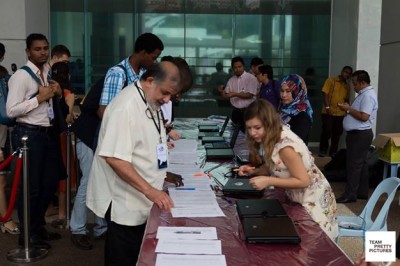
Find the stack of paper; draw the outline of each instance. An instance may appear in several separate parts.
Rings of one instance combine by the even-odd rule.
[[[222,255],[221,245],[221,241],[217,239],[216,227],[160,227],[158,228],[157,237],[158,241],[155,253],[168,253],[166,254],[157,254],[156,266],[164,266],[197,265],[201,266],[205,265],[226,266],[226,260],[224,255]]]
[[[168,161],[169,159],[169,164],[196,164],[198,159],[197,148],[197,141],[192,139],[181,139],[174,142],[175,146],[175,147],[169,150],[169,154]]]

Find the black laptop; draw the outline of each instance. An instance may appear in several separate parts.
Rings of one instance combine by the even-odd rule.
[[[249,158],[249,154],[245,155],[240,155],[236,154],[235,159],[235,160],[239,165],[243,165],[248,164],[250,163]]]
[[[246,241],[250,243],[278,243],[297,244],[301,242],[301,238],[300,238],[296,229],[290,217],[286,216],[280,216],[278,217],[270,217],[266,218],[260,217],[259,218],[251,217],[243,218],[242,221],[243,228]]]
[[[224,186],[223,185],[222,191],[224,195],[233,196],[242,196],[246,195],[255,196],[261,197],[263,195],[264,191],[265,190],[257,190],[252,187],[249,182],[249,178],[230,178]]]
[[[238,199],[236,202],[236,206],[239,217],[243,218],[244,217],[270,217],[283,216],[287,216],[286,212],[283,208],[279,200],[275,199]]]
[[[215,123],[205,123],[203,124],[199,124],[198,127],[199,132],[218,132],[219,130],[219,128],[217,124]]]
[[[215,140],[217,141],[211,141],[213,138],[214,139],[218,138],[219,137],[205,137],[202,139],[202,143],[207,151],[207,149],[221,149],[225,148],[229,149],[229,148],[233,149],[235,145],[240,129],[238,126],[234,126],[234,128],[231,137],[230,142],[226,142],[222,136],[223,141]],[[210,141],[209,143],[207,140],[210,140]]]
[[[228,124],[230,119],[229,116],[227,116],[222,126],[220,131],[218,132],[199,132],[198,137],[199,139],[203,139],[204,137],[208,138],[209,137],[220,137],[218,138],[223,140],[221,141],[224,141],[223,134]]]

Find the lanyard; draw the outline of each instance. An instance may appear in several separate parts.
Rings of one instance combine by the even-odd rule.
[[[136,87],[138,92],[142,99],[144,103],[147,107],[146,111],[145,111],[147,116],[149,117],[147,114],[147,110],[150,114],[151,118],[152,119],[155,126],[158,132],[160,137],[159,141],[162,143],[161,132],[161,124],[160,120],[159,111],[157,111],[157,117],[158,125],[155,119],[152,111],[149,105],[148,104],[144,94],[144,92],[137,84],[137,82],[134,82],[135,87]]]

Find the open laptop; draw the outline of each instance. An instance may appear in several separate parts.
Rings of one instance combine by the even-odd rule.
[[[217,124],[215,123],[205,123],[203,124],[199,124],[198,127],[199,132],[218,132],[219,130],[219,128]]]
[[[249,182],[249,178],[230,178],[224,186],[223,185],[222,191],[224,195],[233,196],[237,196],[248,195],[261,197],[263,195],[264,191],[265,190],[257,190],[252,187]]]
[[[290,217],[286,216],[281,216],[279,217],[270,217],[266,218],[260,217],[259,218],[251,217],[243,218],[242,221],[243,228],[246,241],[250,243],[280,243],[297,244],[301,242],[301,238],[300,238],[296,229]]]
[[[205,147],[206,151],[208,149],[221,149],[225,148],[229,149],[229,148],[233,149],[235,145],[237,138],[239,134],[240,128],[237,126],[235,126],[231,136],[230,142],[226,142],[222,136],[223,141],[209,142],[205,141],[205,138],[202,139],[202,143]],[[207,137],[207,138],[211,140],[214,137]]]
[[[242,154],[243,155],[236,154],[236,155],[235,159],[238,164],[241,165],[249,164],[250,163],[249,158],[249,154],[246,155]]]
[[[230,119],[229,116],[227,116],[222,126],[220,131],[218,132],[199,132],[198,137],[199,139],[203,139],[205,137],[218,137],[224,141],[223,134],[228,124]]]
[[[239,217],[243,218],[244,217],[270,217],[283,216],[287,216],[286,212],[283,208],[279,200],[275,199],[238,199],[236,202],[236,206]]]

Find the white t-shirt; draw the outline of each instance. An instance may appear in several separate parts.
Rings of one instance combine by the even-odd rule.
[[[162,105],[161,108],[162,113],[163,111],[164,119],[166,119],[168,124],[170,124],[172,121],[172,101],[171,101],[167,102],[168,103]]]
[[[166,171],[158,168],[156,148],[159,143],[160,135],[152,119],[146,115],[147,107],[133,83],[119,93],[107,107],[104,115],[99,135],[99,140],[89,177],[86,204],[98,217],[104,217],[107,210],[112,201],[111,220],[119,224],[131,226],[140,225],[146,222],[153,203],[140,192],[128,184],[116,174],[102,156],[116,158],[130,162],[137,172],[151,185],[157,189],[161,189],[165,178]],[[166,137],[165,130],[159,114],[162,142],[166,145]]]

